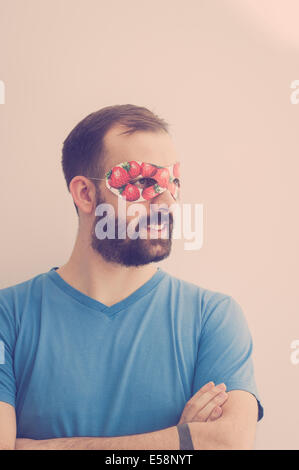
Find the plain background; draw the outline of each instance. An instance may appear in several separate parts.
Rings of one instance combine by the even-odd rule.
[[[291,342],[299,337],[298,305],[299,301],[298,276],[298,139],[299,105],[290,104],[291,82],[299,78],[298,50],[299,46],[298,18],[299,6],[297,1],[254,0],[0,0],[0,78],[6,84],[6,103],[0,106],[1,195],[1,261],[0,288],[15,284],[66,262],[72,250],[77,228],[77,217],[64,181],[60,163],[62,142],[75,124],[89,113],[108,105],[129,103],[146,106],[170,122],[172,134],[180,154],[184,184],[184,202],[201,203],[204,208],[204,242],[200,251],[184,251],[182,241],[176,241],[172,256],[163,263],[164,269],[181,278],[233,296],[242,306],[253,336],[256,379],[266,414],[258,426],[256,449],[299,449],[299,409],[298,405],[299,367],[290,362]]]

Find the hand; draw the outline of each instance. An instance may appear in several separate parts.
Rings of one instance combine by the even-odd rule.
[[[205,385],[190,398],[186,404],[178,424],[189,423],[195,421],[200,422],[213,421],[219,418],[222,414],[222,406],[228,398],[228,394],[225,393],[226,387],[223,383],[215,387],[214,382],[210,382]]]
[[[37,441],[34,439],[29,439],[17,438],[16,441],[15,450],[37,450],[36,447],[36,446],[39,441]]]

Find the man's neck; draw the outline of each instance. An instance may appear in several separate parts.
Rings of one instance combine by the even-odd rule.
[[[70,285],[83,293],[107,306],[111,306],[126,298],[149,280],[154,275],[157,270],[157,263],[152,263],[147,265],[136,267],[137,266],[126,267],[119,264],[107,262],[89,246],[83,247],[77,239],[77,241],[71,256],[68,262],[59,268],[56,272]]]

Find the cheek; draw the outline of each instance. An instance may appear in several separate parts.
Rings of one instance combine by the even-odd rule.
[[[150,213],[150,204],[149,202],[145,202],[131,203],[128,202],[126,208],[126,223],[128,224],[133,220],[138,221],[139,219],[143,219],[149,217]]]
[[[111,216],[113,213],[115,218],[117,217],[118,209],[118,197],[114,195],[111,191],[106,188],[101,188],[100,200],[100,204],[101,203],[109,205],[110,212]]]

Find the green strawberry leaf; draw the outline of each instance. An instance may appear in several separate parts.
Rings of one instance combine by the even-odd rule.
[[[122,194],[125,189],[127,185],[126,183],[125,185],[124,185],[119,188],[118,189],[119,193]]]
[[[109,170],[105,175],[106,178],[109,179],[112,173],[112,170]]]
[[[120,165],[120,166],[128,172],[129,172],[130,168],[130,164],[127,162],[124,163]]]

